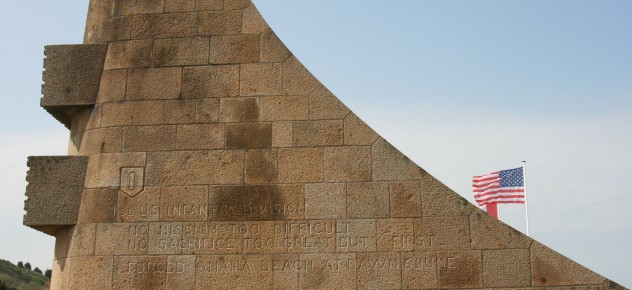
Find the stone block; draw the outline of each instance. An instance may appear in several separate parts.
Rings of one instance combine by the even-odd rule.
[[[222,124],[214,123],[212,124],[199,124],[179,125],[177,129],[177,149],[182,150],[219,149],[223,149],[225,142],[225,126]]]
[[[261,271],[260,266],[271,259],[269,255],[211,255],[207,256],[198,256],[196,259],[196,289],[221,289],[231,284],[231,288],[240,289],[269,289],[273,288],[272,279],[272,271]],[[234,275],[239,272],[238,276]]]
[[[309,117],[309,100],[307,97],[293,96],[276,96],[272,97],[261,97],[260,104],[261,102],[261,121],[275,121],[298,120],[307,120]]]
[[[323,181],[323,169],[324,153],[322,148],[290,148],[286,149],[279,149],[278,165],[279,169],[279,182],[319,182]]]
[[[344,183],[309,183],[305,185],[305,219],[341,219],[346,218],[346,187]]]
[[[84,225],[77,225],[70,227],[66,227],[62,228],[55,233],[56,242],[55,245],[55,258],[62,258],[94,255],[96,231],[96,224],[86,224]]]
[[[126,95],[128,100],[140,100],[179,99],[181,92],[182,72],[182,68],[175,67],[171,68],[157,68],[137,69],[129,70],[127,84]]]
[[[372,219],[351,219],[347,220],[338,220],[336,227],[336,248],[338,253],[347,252],[372,252],[376,251],[377,234],[376,229],[376,220]]]
[[[100,106],[95,106],[91,107],[87,107],[77,110],[74,114],[72,118],[72,122],[70,124],[70,136],[80,135],[87,130],[95,129],[100,127],[101,117],[101,113]]]
[[[128,40],[124,41],[109,42],[104,66],[105,70],[109,70],[127,68],[136,68],[151,67],[152,40]]]
[[[409,252],[414,249],[414,224],[413,219],[399,218],[401,219],[377,219],[377,251],[384,252],[397,252],[402,251]]]
[[[292,122],[273,122],[272,129],[272,147],[291,147],[293,144],[293,126]]]
[[[421,182],[417,181],[404,181],[400,182],[390,182],[390,217],[421,217],[422,215],[421,193],[422,189]]]
[[[122,15],[145,14],[160,13],[164,12],[165,8],[165,1],[145,0],[114,0],[112,7],[113,13],[115,16]]]
[[[426,251],[422,252],[407,252],[401,253],[402,273],[402,288],[407,289],[436,289],[438,285],[437,277],[438,273],[437,253],[433,251]]]
[[[531,244],[530,253],[531,278],[533,286],[559,286],[570,285],[593,284],[601,284],[606,279],[593,272],[581,265],[556,252],[536,241]]]
[[[110,128],[99,128],[86,131],[81,134],[73,136],[71,136],[71,146],[76,149],[77,155],[90,155],[104,153],[118,153],[122,152],[122,128],[116,127],[112,127]]]
[[[319,84],[318,80],[301,64],[295,56],[292,56],[283,63],[283,93],[287,95],[307,95],[314,91]]]
[[[126,126],[135,125],[139,126],[144,125],[160,125],[164,123],[165,107],[165,101],[126,101],[128,102],[109,103],[102,105],[101,127],[122,126]]]
[[[344,136],[346,145],[372,145],[379,137],[379,135],[365,123],[354,114],[350,113],[344,120],[344,130],[345,128]]]
[[[195,4],[196,0],[166,0],[165,5],[165,12],[169,13],[172,12],[191,12],[196,11],[196,9]]]
[[[99,91],[97,99],[97,103],[117,102],[125,100],[126,96],[127,70],[122,69],[120,70],[115,70],[103,71],[101,78]]]
[[[400,263],[400,255],[397,253],[357,253],[357,269],[358,289],[401,289],[401,275],[402,269]]]
[[[46,108],[53,106],[89,106],[95,103],[98,93],[107,46],[103,44],[94,44],[90,45],[62,45],[46,46],[44,53],[45,54],[42,93],[41,105]]]
[[[112,257],[92,256],[88,256],[79,258],[72,259],[69,277],[70,277],[70,289],[110,289],[114,286],[112,285],[113,273],[113,261]]]
[[[88,164],[85,185],[86,188],[103,188],[110,187],[119,188],[121,185],[121,168],[126,167],[145,167],[145,153],[103,153],[105,154],[94,155],[90,157]]]
[[[211,220],[232,221],[262,221],[285,220],[304,219],[304,188],[300,185],[241,185],[239,186],[226,186],[218,188],[212,188],[209,195],[209,212]]]
[[[168,255],[167,258],[167,270],[166,289],[195,289],[195,255]]]
[[[328,147],[324,149],[324,177],[326,182],[371,181],[371,148],[368,146],[346,146],[342,147]]]
[[[418,180],[422,175],[424,173],[422,169],[385,140],[380,138],[373,144],[372,149],[373,173],[373,180]]]
[[[260,35],[226,35],[224,36],[220,36],[212,37],[210,43],[210,64],[233,64],[252,63],[259,62],[260,58]]]
[[[483,275],[483,287],[526,287],[531,286],[529,249],[504,249],[502,250],[493,250],[483,251],[482,255]]]
[[[320,120],[316,121],[300,121],[294,123],[293,132],[293,140],[294,146],[303,147],[321,146],[342,145],[343,143],[343,124],[341,120]]]
[[[259,117],[259,104],[257,99],[253,97],[252,98],[226,98],[220,99],[220,121],[225,122],[254,122],[258,121]]]
[[[69,285],[70,278],[69,274],[70,274],[70,259],[65,259],[59,258],[61,259],[54,259],[53,261],[51,282],[50,283],[50,287],[53,289],[68,289]]]
[[[165,102],[165,124],[183,124],[196,123],[196,118],[197,100],[181,99],[176,100],[169,100]]]
[[[205,99],[201,100],[198,100],[196,106],[195,123],[206,123],[215,122],[219,120],[220,110],[220,104],[219,99]]]
[[[148,153],[147,159],[146,180],[146,185],[161,185],[165,186],[178,185],[223,184],[238,184],[243,181],[244,161],[244,155],[243,151],[229,150],[222,151],[216,150],[214,151],[181,151]]]
[[[471,203],[453,191],[429,174],[424,174],[421,179],[422,185],[422,213],[424,217],[437,216],[469,216],[474,207]]]
[[[370,182],[363,182],[361,183],[349,183],[347,186],[347,214],[349,218],[365,218],[388,217],[389,213],[389,187],[388,183]]]
[[[114,16],[110,15],[111,3],[110,1],[91,1],[89,5],[89,10],[84,37],[84,43],[89,44],[105,43],[113,41],[126,40],[130,38],[131,25],[131,16]]]
[[[342,119],[349,115],[350,110],[324,86],[318,86],[310,95],[310,119],[314,120],[323,119]],[[368,144],[361,144],[357,142],[348,143],[348,144],[365,145],[370,145]],[[347,123],[346,119],[344,123]]]
[[[242,15],[241,11],[228,11],[213,11],[200,14],[199,34],[202,35],[216,36],[225,35],[231,35],[240,34],[242,30]]]
[[[241,82],[240,94],[244,96],[253,96],[278,95],[281,93],[282,83],[282,65],[275,63],[262,63],[260,64],[245,64],[241,66],[240,82]]]
[[[160,220],[168,222],[181,221],[206,221],[208,218],[208,207],[209,203],[208,186],[171,186],[162,190],[160,200]]]
[[[247,34],[259,34],[269,29],[269,27],[266,22],[255,7],[251,5],[247,7],[242,10],[243,20],[242,33]]]
[[[415,251],[438,250],[447,250],[470,249],[470,244],[469,221],[468,217],[430,217],[426,218],[414,219]]]
[[[117,208],[118,188],[97,188],[95,189],[85,189],[82,194],[81,200],[81,204],[78,219],[78,224],[91,223],[104,223],[115,222],[115,212]]]
[[[164,289],[166,282],[168,266],[166,256],[116,256],[113,262],[114,273],[112,283],[113,289]],[[137,286],[142,285],[142,287]]]
[[[298,289],[299,285],[299,271],[304,270],[305,267],[301,268],[302,264],[300,260],[299,255],[293,254],[281,254],[277,255],[273,255],[270,267],[273,272],[273,287],[279,289]]]
[[[176,148],[176,125],[164,125],[160,126],[128,126],[123,128],[123,150],[126,152],[140,152],[159,151],[172,150]]]
[[[490,216],[485,212],[479,209],[475,209],[470,215],[471,245],[472,249],[517,249],[515,248],[528,249],[533,241],[527,236],[498,220]]]
[[[247,150],[245,160],[245,182],[248,184],[267,184],[276,183],[278,174],[277,171],[277,150]]]
[[[131,26],[131,38],[134,39],[161,38],[168,38],[191,37],[197,35],[198,17],[197,13],[171,13],[169,14],[151,14],[137,15],[133,16]]]
[[[135,196],[131,197],[117,189],[118,194],[118,198],[116,216],[116,221],[125,223],[142,222],[154,222],[159,221],[161,189],[160,187],[146,186],[142,192]]]
[[[59,228],[76,224],[78,218],[82,192],[87,170],[88,158],[76,156],[58,157],[29,157],[27,163],[29,170],[27,174],[26,200],[24,204],[25,215],[23,221],[25,225],[48,234],[53,235]]]
[[[260,221],[255,223],[258,227],[258,230],[256,234],[247,234],[243,236],[243,254],[275,254],[286,253],[286,250],[284,246],[284,237],[275,234],[277,229],[275,226],[276,222],[272,221]],[[261,264],[261,269],[263,272],[265,268],[265,264]],[[268,263],[268,261],[263,261],[263,263]]]
[[[263,63],[278,63],[286,61],[292,54],[272,30],[269,29],[261,34],[261,57],[260,61]]]
[[[239,80],[240,70],[238,65],[215,65],[211,66],[188,67],[184,69],[183,84],[183,98],[204,99],[209,98],[228,97],[237,96],[239,93],[240,79]]]
[[[125,255],[144,255],[148,253],[149,235],[149,223],[104,223],[102,224],[97,224],[95,248],[95,255],[98,256]]]
[[[210,38],[198,37],[194,38],[184,38],[158,39],[154,41],[153,62],[155,66],[172,66],[195,65],[201,65],[208,64]]]
[[[283,238],[283,247],[290,253],[327,253],[336,252],[336,238],[337,224],[336,220],[300,220],[296,221],[280,221],[275,223],[275,235]]]
[[[272,140],[272,125],[269,123],[235,123],[226,125],[226,147],[230,149],[262,149],[271,148]]]
[[[301,261],[309,267],[310,271],[299,271],[299,289],[357,289],[357,279],[355,267],[356,253],[338,254],[320,253],[322,254],[304,254],[300,256]]]
[[[220,10],[222,10],[224,6],[224,0],[196,0],[196,10],[199,11]]]
[[[225,0],[224,5],[224,9],[227,10],[240,10],[252,5],[252,4],[251,0]]]
[[[479,251],[471,250],[469,251],[445,251],[437,252],[438,280],[438,284],[439,288],[478,288],[482,287],[482,269],[481,252]]]

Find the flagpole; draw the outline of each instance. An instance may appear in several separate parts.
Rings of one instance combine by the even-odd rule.
[[[528,198],[527,191],[526,172],[526,161],[522,161],[523,163],[523,179],[524,185],[525,205],[526,225],[526,233],[528,237],[529,235],[529,225],[528,206]]]

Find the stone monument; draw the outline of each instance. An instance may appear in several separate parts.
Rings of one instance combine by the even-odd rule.
[[[46,46],[41,106],[70,130],[69,156],[29,157],[24,224],[56,238],[52,289],[430,289],[434,288],[609,289],[623,288],[487,215],[428,174],[371,129],[310,74],[268,26],[250,0],[90,0],[84,44]]]

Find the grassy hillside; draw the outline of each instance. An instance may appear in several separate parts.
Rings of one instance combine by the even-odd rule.
[[[10,262],[0,259],[0,289],[34,290],[49,289],[50,280],[46,276],[29,270],[25,268],[20,268]]]

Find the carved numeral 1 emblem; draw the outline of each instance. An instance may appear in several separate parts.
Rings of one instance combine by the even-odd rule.
[[[144,190],[144,167],[123,167],[121,169],[120,186],[120,190],[124,193],[130,197],[134,197]]]

